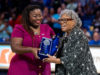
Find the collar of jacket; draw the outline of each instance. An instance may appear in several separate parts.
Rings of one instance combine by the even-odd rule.
[[[64,38],[62,39],[67,41],[69,40],[72,41],[76,39],[77,39],[78,35],[76,34],[80,32],[80,28],[76,26],[71,30],[71,31],[69,35],[67,36],[65,33],[62,38]]]

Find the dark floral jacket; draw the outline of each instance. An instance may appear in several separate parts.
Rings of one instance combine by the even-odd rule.
[[[61,62],[62,60],[62,64],[57,64],[56,67],[56,75],[97,75],[97,72],[95,67],[94,64],[90,50],[88,45],[88,41],[82,30],[78,27],[74,27],[69,35],[70,36],[65,37],[63,36],[60,41],[59,49],[58,50],[57,57],[60,58]]]

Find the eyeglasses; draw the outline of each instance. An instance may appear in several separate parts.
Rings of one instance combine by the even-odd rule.
[[[61,21],[65,22],[73,20],[74,19],[68,18],[64,18],[62,19],[58,19],[59,22],[63,22]]]

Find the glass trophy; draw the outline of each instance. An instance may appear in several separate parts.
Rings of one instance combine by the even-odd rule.
[[[57,50],[59,42],[59,36],[55,36],[55,38],[53,39],[51,39],[43,37],[40,45],[40,49],[41,49],[38,53],[38,55],[42,61],[43,58],[45,58],[49,57],[46,55],[48,54],[52,56],[57,52]]]
[[[49,54],[51,49],[52,43],[52,39],[47,38],[43,37],[40,45],[40,49],[41,49],[38,54],[38,55],[42,61],[43,58],[45,58],[49,57],[46,55]]]
[[[53,38],[51,49],[49,54],[52,56],[57,52],[59,41],[59,36],[57,36],[59,35],[55,36],[54,40]]]

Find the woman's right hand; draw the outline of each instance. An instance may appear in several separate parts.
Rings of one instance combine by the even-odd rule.
[[[32,48],[32,52],[35,57],[35,58],[39,59],[38,55],[37,55],[39,50],[41,49],[39,48]]]

